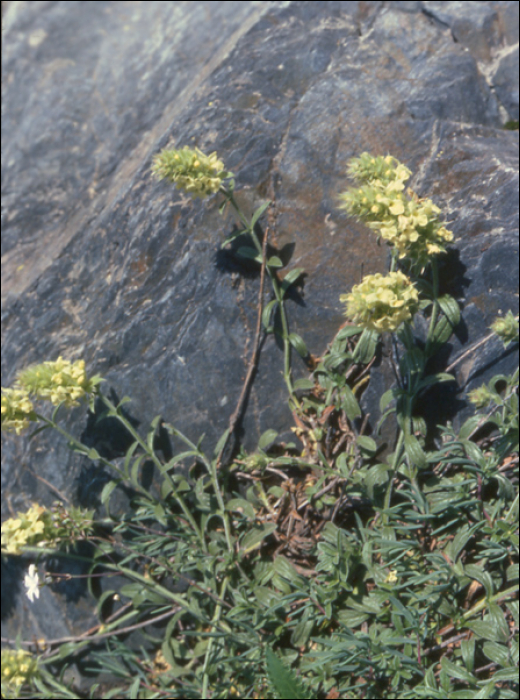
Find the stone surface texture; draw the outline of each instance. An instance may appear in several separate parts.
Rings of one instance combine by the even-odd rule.
[[[2,386],[10,385],[17,371],[31,363],[59,357],[84,358],[92,373],[101,374],[118,397],[131,396],[128,412],[143,430],[158,413],[195,439],[205,432],[204,445],[211,451],[234,409],[246,371],[255,326],[258,275],[219,247],[234,225],[232,214],[218,215],[218,197],[197,203],[150,175],[151,157],[165,146],[196,145],[207,153],[215,150],[236,175],[239,200],[249,213],[267,198],[275,202],[268,219],[273,241],[290,267],[305,267],[305,281],[287,303],[291,329],[303,336],[311,352],[319,356],[344,320],[339,297],[364,275],[386,269],[388,253],[365,228],[337,209],[337,195],[349,185],[344,172],[348,159],[365,151],[394,155],[414,171],[411,187],[440,205],[456,238],[441,268],[441,285],[463,303],[463,321],[444,358],[449,363],[486,334],[498,312],[518,311],[518,131],[503,130],[503,123],[518,119],[518,2],[141,2],[12,2],[3,7],[2,148]],[[61,438],[45,434],[32,441],[2,435],[2,520],[35,501],[51,504],[57,490],[78,503],[99,492],[105,478],[96,466],[71,454]],[[54,638],[83,631],[92,621],[93,604],[80,584],[54,591],[44,588],[38,604],[30,604],[22,593],[23,562],[2,562],[2,634]],[[282,376],[282,352],[271,335],[265,342],[243,425],[245,446],[252,450],[264,429],[288,431],[292,423]],[[517,363],[517,351],[503,352],[494,340],[456,366],[458,385],[445,394],[436,421],[459,421],[469,413],[463,394],[500,371],[511,372]],[[69,429],[116,457],[123,449],[114,436],[90,431],[85,410],[75,409],[68,420]],[[380,394],[392,384],[392,374],[384,359],[375,369],[362,401],[375,425]],[[307,376],[304,364],[294,357],[296,376]]]

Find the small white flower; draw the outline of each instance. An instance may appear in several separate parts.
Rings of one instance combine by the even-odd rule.
[[[32,603],[35,598],[39,598],[40,594],[39,581],[38,573],[34,564],[31,564],[24,578],[24,584],[26,588],[26,592],[27,596]]]

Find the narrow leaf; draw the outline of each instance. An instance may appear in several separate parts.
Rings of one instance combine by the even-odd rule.
[[[271,201],[266,202],[256,209],[252,217],[250,226],[251,230],[253,230],[257,222],[264,213],[267,210],[271,203]]]
[[[269,328],[272,311],[279,301],[275,299],[267,303],[263,310],[262,315],[262,322],[265,328]]]
[[[297,281],[299,277],[303,274],[305,268],[295,268],[290,270],[284,278],[281,284],[282,291],[284,296],[287,291],[292,284]]]
[[[304,358],[308,355],[308,351],[304,341],[298,334],[294,333],[289,333],[289,341],[296,350],[301,357]]]

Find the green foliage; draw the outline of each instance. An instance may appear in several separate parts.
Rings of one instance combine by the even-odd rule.
[[[301,682],[299,682],[294,673],[287,668],[268,647],[266,650],[266,668],[269,680],[274,689],[277,698],[281,700],[305,700],[313,698],[309,691],[305,689]]]
[[[6,697],[175,698],[513,698],[518,696],[518,370],[511,377],[498,375],[468,396],[478,410],[456,433],[450,425],[441,426],[438,443],[417,410],[432,386],[455,379],[447,372],[428,373],[429,360],[450,337],[461,317],[457,301],[439,294],[435,256],[427,263],[422,246],[420,275],[414,261],[392,257],[392,270],[400,263],[413,278],[420,302],[413,312],[425,315],[429,326],[426,342],[417,341],[412,318],[389,326],[397,383],[380,397],[380,425],[395,416],[395,443],[390,447],[379,444],[377,432],[367,436],[360,399],[381,350],[381,334],[368,326],[343,325],[321,358],[312,358],[302,338],[288,328],[286,292],[302,278],[303,269],[283,270],[277,254],[266,257],[259,224],[270,203],[261,204],[249,221],[234,200],[234,181],[222,182],[228,175],[213,153],[206,165],[220,181],[211,185],[236,212],[250,243],[238,252],[263,266],[274,296],[258,313],[265,332],[278,332],[284,343],[284,377],[295,419],[295,443],[282,444],[275,429],[264,431],[252,455],[241,450],[230,462],[221,458],[233,427],[228,428],[210,453],[157,415],[146,433],[137,432],[122,409],[128,397],[115,406],[95,382],[88,385],[91,407],[95,397],[106,408],[99,420],[118,420],[131,438],[125,457],[111,462],[67,432],[61,418],[70,396],[66,395],[49,417],[36,412],[29,394],[4,390],[6,428],[20,432],[33,422],[41,429],[56,429],[77,453],[109,470],[113,477],[103,488],[98,516],[57,505],[53,513],[60,528],[58,540],[23,537],[21,516],[4,524],[2,544],[10,556],[22,552],[45,570],[49,556],[88,562],[90,590],[100,624],[84,635],[63,640],[45,640],[45,651],[37,657],[18,652],[2,656],[2,692]],[[349,170],[369,186],[374,170],[392,196],[386,219],[401,202],[412,210],[419,202],[402,200],[400,193],[410,171],[390,157],[375,159],[365,153]],[[509,314],[493,327],[505,344],[519,343],[514,317]],[[178,451],[167,461],[155,452],[159,429],[167,432]],[[291,350],[313,365],[309,377],[292,381]],[[75,666],[88,675],[112,678],[108,687],[99,680],[84,692],[74,682]],[[425,199],[419,217],[429,208],[434,215],[435,231],[421,217],[419,228],[430,236],[441,229],[437,208]],[[358,215],[375,214],[356,194],[344,198]],[[196,178],[204,154],[180,152]],[[86,538],[95,550],[82,558],[72,544]],[[376,288],[377,301],[398,305],[401,301]],[[37,505],[26,518],[29,525],[41,517]],[[178,169],[173,151],[165,164]],[[124,493],[129,501],[123,510],[117,499]],[[408,239],[419,246],[413,230],[407,229]],[[369,202],[378,194],[363,188]],[[58,384],[55,372],[47,383]]]

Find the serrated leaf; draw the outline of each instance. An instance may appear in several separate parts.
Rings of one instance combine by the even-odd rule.
[[[294,348],[295,348],[299,355],[303,358],[307,357],[308,351],[304,341],[298,334],[294,333],[289,333],[289,341]]]
[[[288,669],[271,649],[266,646],[266,671],[270,682],[279,700],[310,700],[312,696],[311,692],[300,682],[292,670]]]

